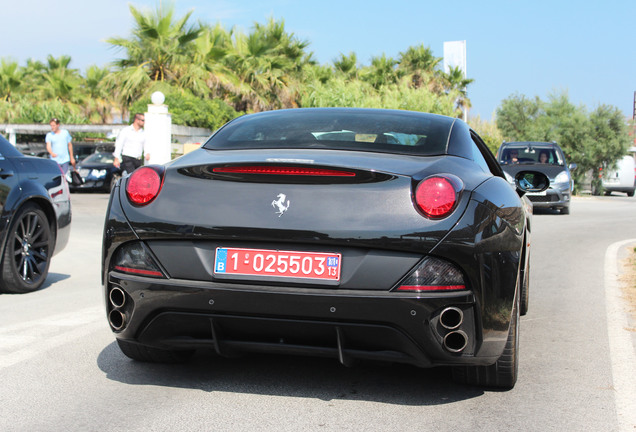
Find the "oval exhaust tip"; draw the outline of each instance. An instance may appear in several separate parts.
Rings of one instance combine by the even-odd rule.
[[[123,307],[126,301],[126,296],[124,292],[121,288],[117,287],[115,287],[110,290],[109,294],[109,298],[110,302],[115,308],[119,308]]]
[[[463,311],[456,307],[446,307],[440,314],[439,319],[441,326],[449,330],[453,330],[458,328],[462,324],[463,320]]]
[[[459,353],[463,351],[467,346],[468,338],[465,332],[460,330],[448,333],[444,338],[443,343],[444,347],[450,352],[455,353]]]
[[[125,316],[124,314],[117,310],[113,310],[109,313],[108,318],[109,322],[111,326],[114,330],[121,330],[124,326],[126,321]]]

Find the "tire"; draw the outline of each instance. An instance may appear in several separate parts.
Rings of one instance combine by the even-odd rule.
[[[527,314],[529,305],[529,283],[530,265],[530,261],[528,260],[526,267],[523,273],[524,273],[521,289],[520,298],[520,315],[523,316]]]
[[[513,308],[508,337],[503,353],[496,363],[490,366],[475,366],[453,367],[453,378],[457,383],[486,387],[504,389],[512,389],[516,383],[518,374],[519,340],[519,325],[520,321],[519,304],[519,296],[517,295]]]
[[[564,207],[560,209],[560,214],[564,215],[568,215],[570,214],[570,210],[569,207]]]
[[[47,276],[53,250],[53,237],[47,217],[40,207],[32,203],[28,203],[18,210],[13,217],[8,233],[7,240],[3,253],[2,268],[2,290],[11,293],[25,293],[37,290],[41,287]]]
[[[116,185],[116,184],[120,177],[119,175],[113,175],[109,186],[108,192],[111,192]]]
[[[186,361],[194,354],[194,350],[183,351],[177,350],[168,350],[151,347],[123,340],[116,339],[118,345],[123,354],[134,360],[143,362],[160,363],[182,363]]]
[[[628,197],[633,197],[635,192],[635,191],[636,190],[632,189],[626,192],[626,193]]]

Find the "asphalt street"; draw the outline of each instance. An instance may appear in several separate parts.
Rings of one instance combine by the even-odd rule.
[[[53,259],[49,276],[42,290],[26,295],[0,294],[0,431],[234,431],[238,430],[279,431],[398,431],[413,430],[458,431],[633,431],[636,427],[635,362],[636,324],[629,319],[616,281],[619,271],[618,261],[636,242],[636,198],[621,196],[575,198],[570,216],[548,211],[534,214],[532,233],[530,311],[521,321],[521,354],[519,382],[512,391],[493,391],[453,384],[448,369],[423,369],[393,364],[362,363],[349,369],[330,359],[255,355],[236,359],[219,358],[202,351],[185,365],[158,365],[133,362],[120,353],[107,324],[101,292],[100,271],[102,229],[108,198],[105,194],[73,194],[73,224],[70,245]]]

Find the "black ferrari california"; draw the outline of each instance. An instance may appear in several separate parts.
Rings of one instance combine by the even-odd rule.
[[[521,195],[549,187],[546,176],[531,172],[518,172],[517,191],[509,185],[497,161],[476,133],[458,118],[396,110],[327,108],[282,110],[241,116],[222,127],[199,149],[163,166],[144,166],[121,180],[112,192],[104,229],[102,277],[108,321],[122,352],[134,360],[164,362],[184,361],[198,348],[212,349],[220,356],[233,356],[248,352],[277,353],[331,357],[345,365],[367,359],[409,364],[422,367],[452,366],[455,379],[463,383],[510,388],[517,382],[519,316],[527,310],[531,204]]]
[[[0,208],[2,212],[0,219],[0,254],[1,264],[0,291],[11,293],[25,293],[39,289],[46,279],[52,257],[66,246],[70,235],[71,209],[69,189],[60,166],[54,161],[31,156],[25,156],[0,135]]]

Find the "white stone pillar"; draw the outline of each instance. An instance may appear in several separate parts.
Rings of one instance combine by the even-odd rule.
[[[9,137],[9,141],[15,148],[16,144],[16,134],[14,129],[12,128],[7,128],[6,131]]]
[[[145,123],[144,128],[146,136],[146,145],[147,151],[150,155],[150,159],[145,161],[146,164],[163,164],[171,161],[171,116],[168,111],[168,106],[163,103],[165,98],[162,92],[154,92],[151,97],[153,103],[148,105],[148,112],[145,113]]]

